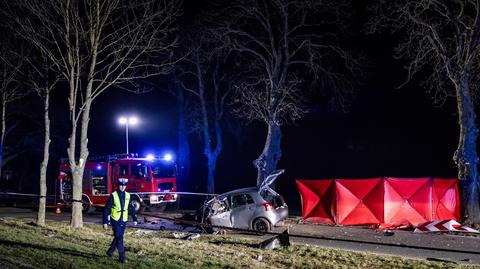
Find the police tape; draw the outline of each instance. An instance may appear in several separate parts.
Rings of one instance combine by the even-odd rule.
[[[435,247],[430,247],[410,245],[395,243],[389,243],[383,242],[362,240],[341,238],[331,237],[319,235],[311,235],[288,233],[288,237],[294,237],[306,239],[334,241],[351,243],[370,244],[368,245],[384,246],[401,248],[405,248],[426,250],[448,252],[460,253],[469,254],[480,254],[480,251],[474,251],[454,249],[439,248]],[[175,224],[184,225],[196,226],[204,228],[215,228],[223,230],[228,230],[243,233],[247,233],[255,235],[269,235],[280,236],[286,232],[269,232],[259,231],[251,229],[247,229],[223,226],[213,225],[208,223],[204,223],[193,221],[167,217],[156,215],[143,213],[140,215],[163,219],[173,221]]]

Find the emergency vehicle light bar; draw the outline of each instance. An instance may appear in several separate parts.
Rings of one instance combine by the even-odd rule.
[[[120,154],[114,154],[99,156],[88,157],[87,160],[88,161],[99,161],[103,160],[107,161],[114,160],[121,158],[129,158],[129,157],[133,158],[137,158],[139,154],[135,153],[129,153],[131,154],[122,153]],[[69,162],[69,158],[61,158],[60,161],[62,163],[67,163]],[[75,160],[78,161],[78,159]]]

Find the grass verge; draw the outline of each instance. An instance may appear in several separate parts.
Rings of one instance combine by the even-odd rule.
[[[199,239],[188,241],[173,238],[171,232],[157,232],[130,228],[126,230],[125,242],[128,260],[126,264],[120,264],[117,260],[107,257],[105,253],[112,239],[111,230],[103,230],[100,225],[87,225],[80,229],[72,229],[66,223],[48,222],[46,227],[39,227],[29,222],[5,218],[0,219],[0,268],[111,268],[115,267],[126,268],[279,268],[439,268],[480,268],[472,266],[461,266],[449,263],[421,261],[394,257],[327,249],[311,246],[305,246],[295,245],[288,248],[269,250],[258,249],[258,240],[214,235],[202,235]]]

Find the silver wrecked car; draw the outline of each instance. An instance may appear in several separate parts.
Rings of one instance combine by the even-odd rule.
[[[268,232],[277,224],[288,217],[288,207],[282,197],[270,187],[277,177],[285,171],[283,170],[277,170],[267,177],[264,182],[260,187],[255,187],[239,189],[235,190],[219,195],[205,203],[201,210],[202,212],[202,222],[206,222],[212,225],[218,226],[239,228],[246,229],[252,229],[261,232]]]

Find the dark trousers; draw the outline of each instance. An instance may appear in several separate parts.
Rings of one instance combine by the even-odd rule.
[[[114,238],[107,252],[110,256],[112,256],[116,248],[118,251],[120,261],[124,261],[126,257],[125,256],[124,243],[123,245],[125,226],[125,222],[115,221],[116,220],[111,220],[112,230],[113,230]]]

